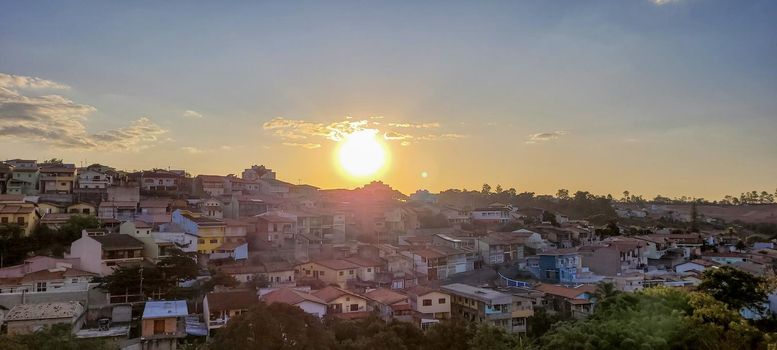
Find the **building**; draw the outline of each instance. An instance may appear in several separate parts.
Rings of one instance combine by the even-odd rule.
[[[13,173],[7,184],[6,191],[5,193],[11,194],[34,195],[38,193],[39,179],[39,171],[37,161],[33,160],[26,160],[16,159],[5,162],[13,167]]]
[[[146,301],[144,309],[141,324],[141,348],[144,350],[173,350],[177,348],[179,341],[186,336],[186,326],[185,319],[188,314],[188,308],[185,300],[175,300],[173,301]]]
[[[582,259],[576,249],[572,248],[560,249],[539,253],[539,274],[536,276],[541,280],[556,283],[563,283],[569,284],[577,282],[577,274],[582,266]]]
[[[172,222],[183,228],[186,233],[197,237],[197,252],[204,254],[211,254],[224,243],[226,229],[226,225],[224,221],[200,216],[189,211],[177,209],[172,213]]]
[[[111,186],[113,182],[113,177],[108,174],[93,170],[82,169],[77,172],[78,174],[78,189],[105,189]]]
[[[408,296],[398,291],[383,288],[369,289],[362,295],[367,298],[370,309],[377,312],[379,317],[385,321],[395,320],[414,323],[414,314],[410,304]]]
[[[406,290],[412,310],[415,311],[420,326],[424,329],[434,324],[451,317],[451,298],[449,294],[443,293],[437,290],[421,286],[417,286]]]
[[[225,179],[223,176],[211,175],[198,175],[195,179],[195,193],[200,195],[204,195],[206,194],[212,197],[220,196],[225,194]]]
[[[132,220],[137,218],[138,202],[130,201],[104,201],[99,204],[98,211],[98,217],[103,218],[110,218],[122,221]]]
[[[47,293],[84,292],[89,291],[91,279],[98,274],[72,268],[72,264],[59,263],[55,267],[33,271],[25,272],[19,276],[14,276],[0,277],[0,295],[24,294]],[[78,293],[62,295],[69,298]],[[56,298],[53,296],[48,298],[50,300]],[[71,301],[69,300],[59,300],[62,301]]]
[[[261,296],[260,299],[268,304],[281,303],[299,307],[300,308],[307,313],[318,317],[323,318],[327,313],[328,304],[322,299],[304,291],[286,287],[282,287]]]
[[[77,302],[51,302],[47,303],[21,304],[14,306],[5,316],[5,321],[8,335],[31,334],[47,326],[52,326],[58,324],[65,324],[69,325],[73,328],[79,328],[84,321],[85,309],[81,303]]]
[[[203,301],[203,306],[204,314],[207,319],[207,326],[209,335],[213,335],[213,330],[224,327],[228,323],[231,318],[239,315],[247,311],[252,306],[258,303],[258,298],[256,292],[252,290],[229,290],[225,291],[211,292],[206,294]]]
[[[554,313],[557,313],[575,318],[585,318],[593,314],[594,308],[594,304],[593,295],[596,289],[595,285],[582,285],[575,287],[567,287],[558,285],[546,284],[539,284],[533,288],[546,294],[544,298],[547,310]]]
[[[451,296],[451,309],[452,317],[474,323],[482,323],[501,328],[508,332],[514,333],[525,331],[526,321],[526,317],[513,317],[514,306],[513,295],[490,289],[482,288],[459,283],[442,285],[441,290]]]
[[[331,259],[327,260],[317,260],[297,265],[296,270],[298,271],[297,280],[309,278],[318,279],[328,284],[335,284],[343,288],[347,287],[348,281],[355,280],[358,278],[357,271],[361,266],[346,260],[340,259]]]
[[[110,275],[117,266],[132,265],[139,264],[144,261],[143,253],[145,248],[144,243],[130,235],[124,234],[110,234],[97,230],[93,231],[87,230],[82,231],[82,237],[75,241],[71,244],[70,253],[67,257],[80,259],[82,268],[88,271],[99,271],[101,275]]]
[[[161,170],[156,170],[154,171],[145,171],[141,173],[140,186],[143,191],[153,192],[164,191],[162,192],[178,191],[181,187],[184,177],[180,173]]]
[[[63,165],[47,167],[40,168],[39,173],[39,192],[42,194],[72,194],[76,183],[76,175],[77,171],[75,167],[70,167]]]
[[[366,298],[357,294],[344,289],[332,286],[328,286],[324,288],[311,293],[327,303],[327,315],[350,319],[369,316]]]
[[[454,274],[474,270],[474,262],[476,258],[476,254],[470,250],[452,248],[447,246],[432,246],[416,248],[400,253],[409,257],[413,260],[414,271],[428,276],[428,280],[443,280]]]
[[[478,208],[471,211],[471,221],[474,223],[487,224],[485,225],[503,224],[508,223],[512,218],[510,214],[511,209],[506,206],[490,206],[483,208]]]
[[[524,258],[524,244],[525,240],[521,237],[512,233],[495,232],[475,239],[475,248],[482,258],[484,263],[491,265],[506,263],[516,260]]]
[[[294,243],[297,232],[296,226],[297,222],[294,218],[279,215],[275,213],[266,213],[255,216],[252,221],[255,223],[255,233],[250,241],[256,245],[268,245],[274,247],[282,247]]]
[[[21,203],[19,204],[0,204],[0,225],[5,226],[16,226],[20,228],[25,235],[29,235],[38,224],[40,220],[40,216],[34,204],[30,203]]]

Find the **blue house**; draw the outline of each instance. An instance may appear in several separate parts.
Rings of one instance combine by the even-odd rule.
[[[554,283],[575,283],[577,278],[577,274],[581,266],[581,259],[575,248],[568,248],[566,249],[560,249],[539,253],[539,273],[538,278],[544,281]]]

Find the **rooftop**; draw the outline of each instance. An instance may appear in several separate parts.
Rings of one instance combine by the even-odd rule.
[[[326,305],[325,301],[318,297],[309,293],[304,292],[289,288],[281,288],[266,294],[261,297],[262,300],[269,304],[276,303],[282,303],[291,305],[295,305],[303,302],[308,301],[324,305]]]
[[[176,317],[183,317],[188,315],[188,308],[185,300],[176,300],[174,301],[150,301],[146,302],[142,318],[145,319],[161,318]]]
[[[249,290],[229,290],[231,291],[211,292],[207,294],[208,305],[210,311],[220,311],[229,310],[246,309],[258,302],[256,292]]]
[[[83,314],[85,310],[81,303],[73,301],[71,302],[58,302],[31,304],[22,304],[14,306],[5,316],[6,321],[40,320],[45,319],[72,318],[77,317]]]
[[[144,245],[141,241],[129,235],[123,234],[117,234],[115,233],[98,236],[89,236],[102,244],[102,248],[106,250],[117,249],[143,249]]]
[[[456,283],[452,284],[441,286],[442,291],[461,295],[488,303],[496,302],[500,303],[512,301],[512,296],[508,294],[491,289],[482,288],[460,283]]]

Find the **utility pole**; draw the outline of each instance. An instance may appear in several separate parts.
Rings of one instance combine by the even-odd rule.
[[[140,293],[143,298],[144,301],[145,299],[143,292],[143,267],[141,266],[139,270],[140,270],[140,284],[139,282],[140,289]]]

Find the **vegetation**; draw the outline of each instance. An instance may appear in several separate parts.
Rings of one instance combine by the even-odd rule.
[[[116,345],[106,341],[91,339],[79,339],[74,337],[72,333],[69,325],[58,324],[34,333],[21,335],[0,335],[0,350],[83,350],[100,350],[119,349]]]
[[[728,266],[704,270],[702,283],[699,285],[698,289],[708,294],[717,300],[725,304],[730,308],[734,310],[739,310],[743,308],[747,308],[755,312],[765,311],[763,304],[767,302],[768,293],[771,289],[766,279],[748,273]]]
[[[112,274],[107,276],[97,278],[93,281],[99,284],[100,288],[114,295],[131,295],[140,294],[146,297],[160,298],[164,296],[169,297],[187,297],[199,294],[197,290],[182,289],[177,285],[181,282],[197,278],[197,263],[186,253],[177,250],[172,252],[170,256],[164,258],[155,266],[123,266],[116,268]]]
[[[65,249],[74,241],[81,237],[81,233],[83,229],[99,228],[99,222],[95,216],[86,216],[74,215],[69,218],[67,222],[58,229],[54,230],[45,225],[38,226],[29,236],[25,236],[22,229],[17,225],[0,225],[0,261],[3,266],[15,265],[21,263],[30,253],[60,257],[63,255]]]

